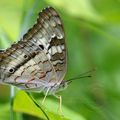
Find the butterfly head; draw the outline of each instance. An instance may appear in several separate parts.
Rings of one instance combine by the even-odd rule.
[[[57,89],[58,92],[63,90],[67,88],[68,86],[72,81],[69,81],[65,80],[67,81],[63,80],[60,84],[58,90]]]
[[[48,93],[53,95],[67,88],[69,84],[70,82],[71,84],[71,81],[67,81],[66,79],[66,81],[64,80],[59,84],[57,84],[52,87],[49,91],[50,92]]]

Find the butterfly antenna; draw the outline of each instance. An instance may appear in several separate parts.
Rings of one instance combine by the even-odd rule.
[[[94,73],[95,69],[91,69],[93,70],[90,70],[86,72],[82,73],[76,77],[71,78],[66,81],[73,82],[71,81],[79,79],[84,78],[89,78],[93,76],[93,71]]]

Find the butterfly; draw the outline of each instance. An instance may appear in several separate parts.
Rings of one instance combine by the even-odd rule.
[[[63,24],[60,17],[54,8],[50,7],[47,7],[40,12],[36,24],[30,29],[28,31],[23,37],[21,40],[16,43],[15,43],[9,48],[5,50],[1,50],[0,53],[0,83],[5,84],[13,85],[21,89],[28,91],[42,92],[46,94],[50,94],[56,96],[56,93],[61,90],[67,87],[69,83],[69,80],[68,82],[64,80],[64,77],[67,70],[67,53],[65,41],[65,35],[64,31]]]

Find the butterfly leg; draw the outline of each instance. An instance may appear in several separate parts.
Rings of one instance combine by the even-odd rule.
[[[62,115],[63,115],[62,108],[62,97],[59,95],[55,95],[55,97],[59,99],[59,103],[58,112]]]
[[[43,105],[47,96],[50,89],[51,88],[48,88],[42,101],[42,105]]]

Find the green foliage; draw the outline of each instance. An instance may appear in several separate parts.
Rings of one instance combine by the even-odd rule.
[[[10,118],[10,110],[9,112],[10,108],[10,104],[8,103],[6,104],[0,104],[0,119],[3,120],[9,120]],[[4,113],[5,113],[5,114],[4,115]]]
[[[14,99],[13,109],[14,111],[26,113],[31,115],[39,117],[43,119],[47,120],[47,117],[44,115],[47,114],[47,116],[48,116],[50,120],[70,120],[71,119],[72,120],[71,118],[73,118],[81,120],[85,120],[84,118],[71,111],[64,107],[63,108],[64,112],[65,111],[64,115],[66,116],[61,115],[59,115],[60,113],[58,112],[56,113],[57,110],[56,109],[57,103],[55,101],[47,100],[46,99],[45,106],[41,105],[41,104],[39,105],[40,107],[37,106],[31,98],[32,97],[30,97],[23,91],[19,91],[21,92],[17,93],[16,97]],[[52,106],[52,110],[51,108]],[[68,119],[67,118],[70,118],[69,119]],[[65,115],[66,114],[68,115]],[[66,117],[68,117],[66,118],[65,117]]]
[[[79,80],[72,82],[66,90],[61,93],[63,97],[63,113],[65,114],[65,118],[61,118],[57,111],[57,106],[60,104],[52,97],[48,97],[46,101],[44,106],[40,105],[52,120],[56,119],[85,120],[83,119],[96,120],[119,120],[120,116],[120,62],[120,15],[119,17],[120,10],[120,1],[108,0],[70,0],[31,0],[25,0],[17,1],[13,0],[9,1],[5,0],[0,2],[0,48],[5,48],[9,47],[11,43],[19,38],[33,25],[36,20],[38,12],[43,8],[47,6],[53,6],[59,13],[63,21],[66,35],[66,42],[68,50],[68,71],[66,75],[65,79],[68,79],[72,77],[77,76],[81,73],[89,70],[96,67],[96,71],[92,78],[88,78]],[[43,113],[26,94],[22,91],[17,93],[15,98],[13,107],[17,114],[18,113],[27,114],[38,117],[38,119],[46,119]],[[10,104],[4,94],[8,96],[9,90],[5,89],[0,86],[0,104],[0,120],[9,120],[10,116]],[[39,101],[42,97],[37,93],[34,98]],[[26,117],[22,116],[24,120],[27,120],[28,116]],[[17,117],[17,119],[22,119],[22,117]],[[3,100],[7,101],[7,102],[3,102]]]

